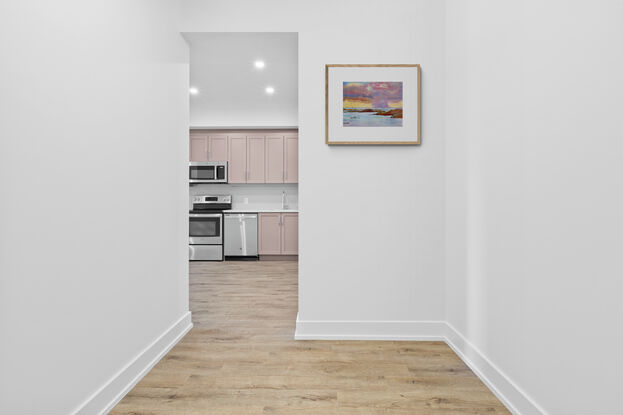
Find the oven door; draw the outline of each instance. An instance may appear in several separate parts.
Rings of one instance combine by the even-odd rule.
[[[189,214],[189,244],[221,245],[223,240],[223,215],[220,213],[198,213],[198,214]]]

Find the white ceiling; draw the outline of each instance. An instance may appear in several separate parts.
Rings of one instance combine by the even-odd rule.
[[[296,33],[184,33],[190,48],[190,86],[198,88],[199,94],[190,96],[190,126],[202,126],[298,126],[298,39]],[[264,70],[259,70],[254,67],[255,60],[262,60],[266,64]],[[275,90],[274,95],[267,95],[264,89],[271,85]]]

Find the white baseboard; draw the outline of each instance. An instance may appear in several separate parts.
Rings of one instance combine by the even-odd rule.
[[[516,415],[547,415],[546,411],[541,407],[449,323],[442,321],[300,321],[297,315],[295,340],[366,340],[445,341],[453,350],[511,412]],[[192,327],[191,315],[189,311],[138,355],[81,405],[72,415],[107,414]]]
[[[412,341],[439,340],[443,341],[445,332],[445,322],[437,321],[300,321],[297,315],[295,340],[403,340]]]
[[[444,321],[302,321],[297,317],[295,336],[295,340],[371,340],[444,341],[465,363],[512,413],[516,415],[547,415],[547,413],[519,387],[451,325]]]
[[[516,415],[547,415],[547,412],[542,408],[523,390],[506,375],[449,323],[446,323],[447,327],[446,342],[453,350],[496,396],[507,408],[510,412]]]
[[[76,415],[83,415],[106,414],[140,381],[171,348],[176,345],[192,327],[191,313],[189,311],[163,333],[109,380],[71,414]]]

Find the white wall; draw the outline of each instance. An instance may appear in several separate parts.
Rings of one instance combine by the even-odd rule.
[[[396,324],[444,319],[524,397],[509,397],[518,412],[562,414],[616,413],[623,338],[618,326],[623,310],[619,297],[622,268],[617,249],[623,245],[622,142],[620,132],[623,56],[621,48],[623,7],[618,2],[453,0],[398,0],[382,3],[370,1],[183,1],[181,26],[175,26],[175,11],[167,1],[47,2],[33,1],[0,4],[0,195],[0,412],[67,414],[77,409],[146,348],[187,315],[186,180],[188,101],[188,55],[177,31],[299,31],[300,210],[300,318],[316,336],[343,329],[363,338],[388,328],[422,327]],[[422,63],[423,75],[423,143],[421,147],[329,147],[324,144],[324,63]],[[91,400],[82,413],[96,412]],[[148,200],[151,209],[136,210]]]
[[[172,1],[66,0],[52,2],[31,0],[0,3],[0,228],[0,414],[70,414],[92,397],[81,413],[95,414],[130,381],[114,375],[134,376],[147,355],[140,352],[160,352],[149,346],[179,322],[188,321],[187,208],[186,162],[188,158],[188,50],[176,27],[176,10]]]
[[[441,320],[444,314],[443,241],[444,107],[443,2],[431,0],[402,0],[383,2],[354,0],[301,2],[275,0],[258,2],[249,0],[215,1],[183,0],[182,32],[246,31],[299,32],[299,39],[300,229],[299,319],[303,322],[329,320],[323,330],[342,320],[363,321],[360,334],[375,334],[379,321],[404,321]],[[423,72],[423,143],[421,147],[330,147],[324,144],[324,65],[330,63],[421,63]]]
[[[543,1],[450,0],[447,5],[447,135],[446,186],[447,318],[449,323],[532,400],[515,399],[516,408],[523,414],[539,413],[538,405],[549,414],[619,413],[623,339],[620,323],[623,312],[620,250],[623,245],[623,163],[623,136],[621,132],[623,51],[620,45],[623,38],[623,3],[612,1]]]

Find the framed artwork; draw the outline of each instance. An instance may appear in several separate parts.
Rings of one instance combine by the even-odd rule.
[[[419,145],[421,141],[421,96],[420,91],[421,69],[419,64],[331,64],[325,66],[325,142],[329,145]]]

